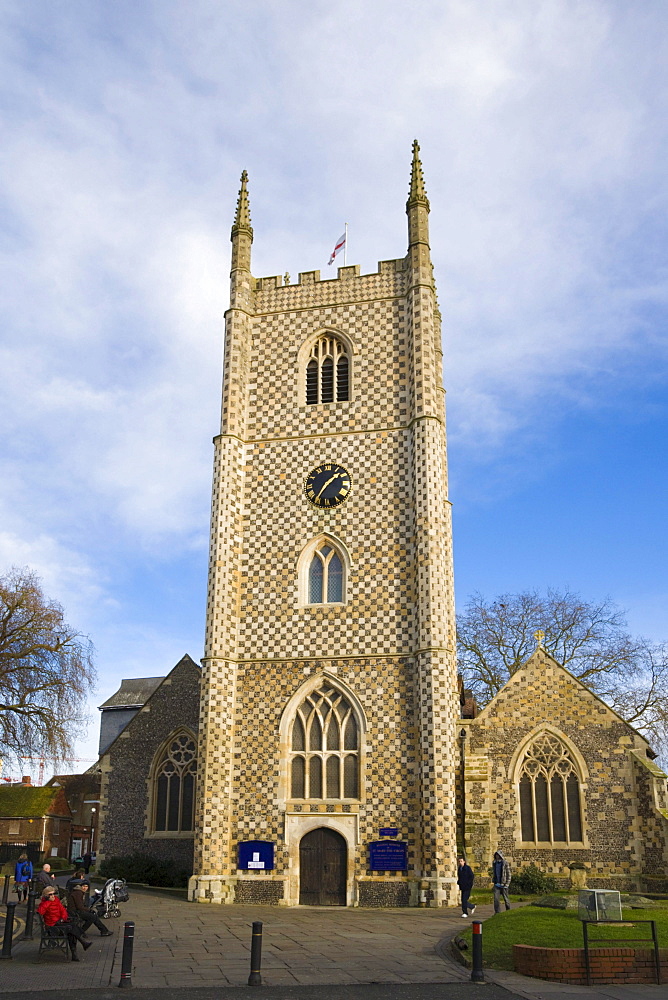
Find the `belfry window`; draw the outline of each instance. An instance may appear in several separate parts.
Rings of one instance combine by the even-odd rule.
[[[329,685],[324,685],[307,696],[298,709],[292,724],[290,746],[291,798],[296,799],[359,799],[359,727],[351,705],[340,691]]]
[[[197,751],[195,742],[192,736],[185,732],[180,732],[171,739],[162,753],[154,772],[154,817],[153,828],[155,832],[168,832],[173,833],[194,831],[195,786],[197,763]]]
[[[313,604],[342,603],[344,599],[344,572],[342,559],[336,550],[328,541],[323,541],[319,547],[314,551],[309,567],[308,576],[308,603]]]
[[[311,348],[306,368],[306,404],[312,404],[345,401],[350,399],[350,364],[348,354],[344,345],[337,337],[327,334],[318,338]]]
[[[530,843],[581,843],[583,839],[580,794],[580,781],[577,768],[567,748],[558,737],[550,733],[541,733],[531,744],[525,753],[520,772],[519,795],[522,841]]]

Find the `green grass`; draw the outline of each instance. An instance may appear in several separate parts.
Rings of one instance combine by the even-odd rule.
[[[576,911],[556,910],[527,906],[498,914],[485,920],[483,930],[483,965],[493,968],[513,970],[512,945],[519,944],[548,947],[581,948],[583,944],[582,925]],[[659,946],[668,948],[668,907],[658,907],[651,910],[623,910],[623,918],[629,921],[652,920],[656,921]],[[592,929],[590,939],[601,937],[619,938],[632,937],[648,937],[651,945],[651,929],[647,926],[623,926],[601,925]],[[471,931],[470,926],[462,935],[470,947]]]

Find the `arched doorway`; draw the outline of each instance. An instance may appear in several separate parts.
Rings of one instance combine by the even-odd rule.
[[[306,834],[300,842],[300,890],[299,901],[300,905],[346,906],[347,858],[347,847],[345,839],[335,831],[325,828],[318,828]]]

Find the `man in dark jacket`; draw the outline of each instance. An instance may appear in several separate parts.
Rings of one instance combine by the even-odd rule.
[[[85,896],[89,889],[89,885],[84,879],[77,884],[73,885],[68,895],[68,912],[71,919],[76,921],[84,934],[92,923],[99,929],[101,937],[113,934],[99,918],[95,912],[87,907]]]
[[[466,862],[464,857],[460,856],[458,859],[458,868],[457,883],[460,889],[461,895],[462,917],[467,919],[469,909],[472,915],[475,912],[476,906],[469,904],[468,900],[474,883],[474,874],[471,868]]]
[[[55,875],[51,871],[51,866],[46,862],[35,878],[35,887],[41,893],[46,887],[53,886],[57,889],[57,885]]]
[[[494,855],[493,864],[494,910],[495,914],[500,912],[500,899],[503,895],[506,910],[511,909],[508,892],[511,880],[511,871],[510,866],[501,852],[497,850]]]

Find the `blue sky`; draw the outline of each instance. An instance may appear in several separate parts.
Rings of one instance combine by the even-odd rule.
[[[2,147],[0,151],[0,252],[2,259],[0,359],[0,567],[29,564],[97,647],[100,682],[92,707],[111,695],[123,676],[165,674],[184,653],[201,656],[213,433],[218,425],[224,311],[228,297],[229,234],[241,169],[249,170],[256,276],[322,268],[346,220],[350,226],[349,260],[366,271],[406,250],[405,206],[412,139],[419,138],[431,207],[431,242],[443,319],[458,604],[470,595],[567,585],[594,600],[608,595],[628,610],[631,628],[656,640],[667,639],[666,440],[668,417],[666,320],[668,13],[664,0],[486,0],[291,2],[203,0],[4,0],[0,5]],[[78,745],[81,759],[94,757],[99,714],[92,708],[93,723]]]

